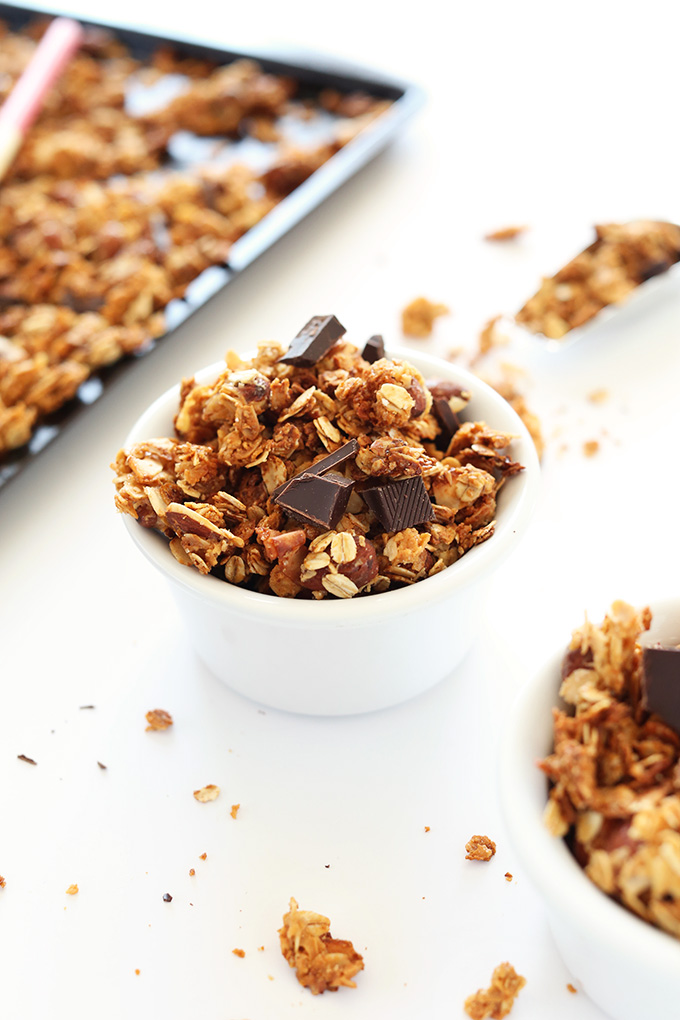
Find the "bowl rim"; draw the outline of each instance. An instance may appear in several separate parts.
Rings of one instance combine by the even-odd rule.
[[[512,844],[529,878],[543,897],[549,911],[567,922],[591,943],[603,945],[660,974],[667,974],[670,969],[677,971],[680,958],[680,940],[636,915],[604,893],[589,879],[569,850],[564,840],[550,834],[543,822],[543,810],[547,801],[547,779],[540,795],[540,772],[536,763],[539,757],[550,752],[553,731],[550,707],[559,705],[560,668],[567,646],[567,641],[560,651],[551,655],[519,692],[510,711],[498,758],[498,781],[501,809]],[[680,598],[650,601],[651,615],[673,613],[680,620]]]
[[[252,612],[305,626],[334,621],[339,624],[360,625],[381,616],[404,613],[430,600],[438,600],[482,578],[510,553],[526,529],[537,501],[540,485],[540,468],[534,443],[526,427],[512,407],[490,386],[468,370],[433,356],[389,345],[389,356],[410,362],[423,374],[455,379],[475,393],[481,393],[499,409],[500,416],[510,419],[514,440],[522,449],[516,454],[525,467],[509,481],[521,488],[506,516],[501,515],[499,525],[492,538],[468,551],[452,567],[413,585],[358,599],[309,601],[283,598],[242,589],[178,563],[167,550],[167,541],[157,531],[140,527],[136,519],[126,514],[121,515],[132,538],[147,558],[175,583],[200,598],[218,602],[231,611]],[[167,408],[171,418],[177,408],[180,384],[175,384],[158,397],[139,417],[129,431],[124,443],[125,450],[134,442],[152,438],[145,423]],[[193,374],[197,382],[209,381],[226,368],[224,361],[212,363]],[[252,356],[252,351],[239,354],[243,359]],[[509,432],[508,424],[495,426]]]

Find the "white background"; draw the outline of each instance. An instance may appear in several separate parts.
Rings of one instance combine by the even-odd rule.
[[[541,905],[506,838],[495,793],[497,746],[513,694],[590,610],[595,619],[615,597],[638,603],[677,593],[680,292],[670,280],[656,299],[556,355],[532,346],[502,353],[527,373],[522,383],[547,432],[543,493],[531,533],[493,579],[478,644],[454,676],[412,703],[364,717],[314,720],[261,709],[216,682],[193,655],[164,582],[140,556],[115,513],[109,464],[133,421],[156,394],[232,347],[244,351],[265,337],[287,341],[312,314],[335,312],[358,343],[376,331],[399,343],[399,309],[421,293],[452,308],[423,350],[474,349],[479,328],[490,315],[517,310],[545,274],[574,254],[596,220],[678,216],[677,33],[671,3],[342,3],[174,4],[121,0],[107,12],[126,22],[234,46],[278,43],[324,50],[419,81],[429,92],[428,106],[397,142],[125,377],[0,496],[0,874],[0,1015],[8,1020],[156,1018],[167,1020],[285,1020],[292,1017],[463,1018],[462,1003],[506,959],[528,978],[512,1020],[599,1020],[602,1016],[558,958]],[[276,932],[290,897],[331,917],[335,936],[352,939],[367,963],[355,989],[314,998],[299,986],[278,949]],[[464,843],[477,831],[493,837],[499,850],[489,865],[464,861]],[[529,224],[526,238],[506,247],[484,243],[483,232],[511,223]],[[167,733],[146,733],[144,714],[156,706],[172,712],[176,725]],[[270,646],[265,633],[252,657],[268,657],[272,670],[295,651]],[[210,782],[223,788],[216,803],[198,804],[191,791]],[[592,405],[586,395],[599,387],[610,391],[607,402]],[[83,1],[69,9],[96,17],[100,6]],[[598,439],[599,455],[586,459],[581,444]],[[16,759],[20,753],[38,760],[35,768]]]

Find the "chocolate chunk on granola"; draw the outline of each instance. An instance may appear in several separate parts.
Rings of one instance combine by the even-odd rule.
[[[680,733],[680,649],[675,647],[665,647],[658,644],[643,649],[642,662],[642,687],[644,708],[658,715],[669,725]]]
[[[322,475],[316,475],[305,472],[295,477],[274,500],[288,515],[299,521],[328,529],[335,527],[346,510],[354,484],[353,479],[348,479],[336,472],[330,471]]]
[[[272,498],[276,501],[278,496],[292,483],[303,474],[310,475],[321,475],[343,464],[357,453],[359,446],[356,439],[352,439],[337,450],[320,459],[292,478],[284,482],[273,491]]]
[[[303,327],[293,340],[286,354],[278,359],[279,363],[297,366],[314,366],[347,331],[333,314],[328,316],[315,316]]]
[[[438,439],[438,445],[445,449],[453,437],[460,427],[461,421],[458,415],[452,411],[448,400],[442,396],[433,400],[432,408],[439,424],[442,430]]]
[[[361,497],[387,532],[396,532],[434,519],[434,510],[421,475],[417,475],[397,480],[383,479],[372,483],[360,490]]]
[[[385,357],[385,347],[382,335],[374,335],[369,338],[362,351],[362,358],[371,364]]]

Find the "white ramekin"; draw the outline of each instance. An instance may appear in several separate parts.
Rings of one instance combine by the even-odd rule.
[[[366,712],[402,702],[431,687],[451,672],[468,650],[475,636],[482,584],[519,541],[528,524],[538,494],[540,471],[534,445],[523,423],[505,400],[470,372],[438,359],[408,351],[391,350],[390,355],[410,361],[427,378],[453,380],[473,393],[465,415],[514,435],[512,454],[526,469],[509,479],[499,494],[496,533],[441,573],[406,588],[349,600],[299,601],[247,591],[178,563],[169,551],[167,540],[125,515],[124,522],[140,550],[168,580],[198,656],[227,685],[255,701],[279,709],[315,715],[338,715]],[[133,426],[124,444],[173,435],[173,418],[178,406],[179,386],[175,386],[156,400]],[[210,382],[225,368],[222,362],[196,373],[197,381]]]
[[[562,840],[551,835],[541,821],[548,794],[547,779],[535,763],[549,753],[553,746],[552,707],[561,704],[558,694],[564,647],[545,665],[519,695],[510,714],[500,756],[500,790],[503,813],[513,846],[527,875],[542,895],[555,942],[567,967],[595,1003],[615,1020],[676,1020],[680,1014],[680,941],[637,917],[599,890],[584,873]],[[651,604],[653,616],[652,627],[644,641],[677,641],[680,630],[680,598]]]

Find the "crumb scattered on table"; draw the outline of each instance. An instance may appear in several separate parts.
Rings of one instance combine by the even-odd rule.
[[[587,394],[587,399],[592,403],[604,403],[609,397],[609,391],[603,387],[592,391]]]
[[[577,993],[577,989],[575,988],[573,984],[569,983],[566,986],[567,990],[572,994],[576,994]]]
[[[66,894],[71,895],[76,895],[79,891],[78,885],[74,883],[69,886],[66,890]]]
[[[141,972],[139,968],[135,969],[135,975],[139,976]]]
[[[37,762],[33,759],[23,754],[20,754],[16,756],[20,760],[33,765],[37,765]]]
[[[173,725],[173,720],[171,714],[162,709],[155,709],[146,713],[147,724],[146,731],[166,730]]]
[[[0,888],[5,888],[6,884],[6,880],[1,874],[0,876]]]
[[[484,240],[494,242],[501,242],[513,240],[527,231],[528,227],[524,225],[519,226],[515,225],[501,228],[488,233],[484,236]]]
[[[583,452],[586,457],[592,457],[598,453],[600,448],[600,443],[596,440],[588,440],[583,443]]]
[[[236,948],[232,950],[232,953],[236,956],[240,958],[244,958],[246,954],[244,950],[240,948]]]
[[[107,766],[101,762],[99,761],[97,761],[97,763],[98,767],[102,770],[107,770]]]
[[[236,804],[232,804],[230,812],[231,817],[235,820],[237,816],[240,806],[240,802]]]
[[[172,902],[173,896],[169,893],[165,893],[163,896],[163,901],[166,902]]]
[[[511,872],[506,872],[504,876],[507,882],[511,882],[513,880],[513,876]]]
[[[492,348],[507,342],[507,337],[501,335],[496,329],[497,324],[503,316],[497,315],[488,320],[481,329],[478,339],[478,352],[476,357],[482,357],[488,353]]]
[[[291,897],[289,911],[283,916],[283,925],[279,932],[281,951],[291,967],[296,969],[298,981],[316,995],[328,990],[336,991],[341,986],[356,987],[353,977],[364,968],[363,957],[355,951],[351,942],[332,938],[330,931],[330,920],[325,916],[309,911],[300,911],[295,899]]]
[[[191,868],[189,871],[189,875],[190,877],[194,877],[195,875],[195,869]]]
[[[423,338],[431,336],[435,319],[441,316],[449,314],[450,310],[446,305],[432,302],[424,297],[418,297],[402,310],[402,330],[405,335],[414,337]]]
[[[496,967],[492,975],[490,988],[484,990],[480,989],[465,1000],[464,1008],[471,1020],[484,1020],[488,1018],[495,1020],[503,1020],[511,1011],[516,997],[521,989],[526,983],[526,979],[522,976],[517,974],[514,969],[509,963],[505,962]]]
[[[424,831],[427,833],[431,831],[431,827],[426,825],[425,827],[424,825]]]
[[[208,785],[200,789],[194,791],[193,794],[194,798],[201,803],[213,801],[220,795],[220,788],[214,784],[208,784]]]
[[[487,836],[477,835],[473,835],[466,845],[466,860],[471,860],[488,861],[493,857],[496,852],[496,844]]]
[[[205,861],[207,858],[207,854],[208,853],[204,852],[200,855],[199,854],[200,859]]]

